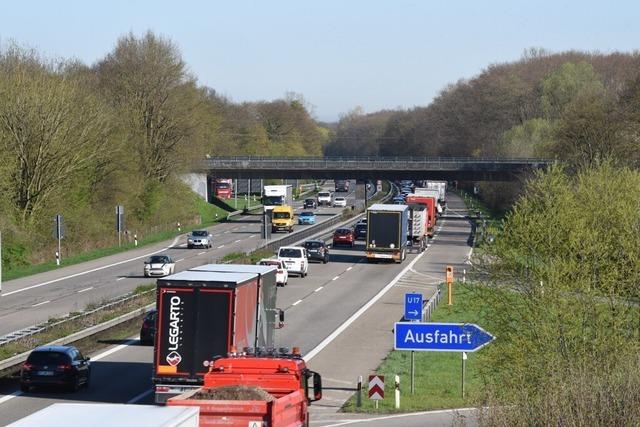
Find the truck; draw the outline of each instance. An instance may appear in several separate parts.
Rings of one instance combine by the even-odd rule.
[[[214,194],[216,198],[223,199],[229,199],[232,197],[233,183],[232,179],[228,179],[216,178],[214,181]]]
[[[407,243],[408,215],[408,205],[400,205],[375,204],[367,209],[367,234],[365,248],[365,252],[368,262],[376,262],[381,259],[393,260],[397,263],[402,263],[406,256]]]
[[[288,231],[289,233],[293,232],[294,222],[294,212],[292,206],[288,205],[281,206],[275,206],[272,210],[272,217],[271,230],[273,234],[277,231],[282,230]]]
[[[272,211],[275,206],[286,206],[284,205],[293,206],[293,191],[291,185],[265,185],[262,203],[266,212]]]
[[[426,249],[428,241],[428,231],[427,210],[426,206],[419,204],[408,204],[409,214],[408,237],[411,244],[412,248],[416,248],[418,252],[422,252]]]
[[[45,426],[56,427],[95,426],[118,425],[122,426],[153,427],[159,426],[168,427],[198,427],[200,419],[198,409],[191,407],[164,407],[144,405],[103,403],[55,403],[11,424],[12,427],[41,427]]]
[[[152,379],[155,389],[155,399],[157,403],[164,403],[170,397],[201,386],[208,367],[208,362],[212,357],[226,355],[233,346],[273,347],[275,340],[275,329],[283,325],[283,312],[276,308],[276,270],[273,266],[209,264],[158,279],[156,302],[157,311],[156,330],[154,341],[154,365]]]
[[[350,187],[350,181],[348,180],[336,180],[335,183],[335,192],[348,192]]]
[[[439,193],[438,198],[438,202],[444,210],[446,207],[446,195],[447,181],[436,181],[428,180],[424,182],[427,189],[436,189]]]
[[[223,425],[233,427],[255,426],[260,427],[296,427],[309,425],[309,404],[322,399],[322,380],[319,374],[308,369],[299,352],[286,353],[287,349],[283,351],[260,351],[248,348],[241,352],[234,350],[226,357],[213,360],[205,377],[203,387],[171,398],[167,402],[168,406],[199,408],[200,426]],[[312,383],[312,394],[309,393],[309,383]]]
[[[411,204],[420,204],[426,206],[427,220],[427,235],[429,238],[433,237],[435,225],[437,224],[437,194],[433,194],[437,190],[426,190],[419,193],[411,193],[406,196],[406,203]],[[417,188],[416,191],[422,190],[421,188]]]
[[[443,206],[440,199],[441,195],[440,189],[416,188],[415,187],[414,193],[416,194],[428,196],[433,197],[436,201],[435,207],[436,213],[436,217],[439,217],[443,212]]]

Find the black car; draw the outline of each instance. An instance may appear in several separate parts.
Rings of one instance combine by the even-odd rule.
[[[311,198],[308,198],[304,200],[304,209],[313,209],[317,208],[317,202],[315,199]]]
[[[329,261],[329,249],[327,245],[324,241],[320,240],[309,240],[304,243],[304,246],[307,251],[307,256],[309,260],[316,260],[320,261],[325,264]]]
[[[143,321],[140,331],[140,340],[141,344],[153,345],[155,337],[156,329],[156,324],[157,310],[153,309],[148,312]]]
[[[31,352],[21,369],[20,378],[21,391],[26,392],[30,391],[32,387],[43,386],[62,386],[71,391],[76,391],[82,386],[88,386],[90,378],[90,365],[89,358],[82,355],[78,349],[72,346],[41,346],[36,348]]]
[[[367,230],[367,224],[365,223],[359,223],[354,226],[354,235],[356,240],[358,240],[362,239],[366,240]]]

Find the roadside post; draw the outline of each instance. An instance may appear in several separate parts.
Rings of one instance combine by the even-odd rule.
[[[370,399],[375,401],[375,408],[378,409],[378,401],[384,399],[384,376],[378,375],[369,375],[369,382],[368,395]]]
[[[57,214],[54,218],[54,236],[57,241],[56,262],[57,267],[60,265],[61,249],[61,240],[64,236],[63,215]]]
[[[421,351],[462,352],[462,396],[465,397],[465,374],[467,353],[477,351],[492,341],[496,338],[476,324],[450,323],[429,323],[407,322],[396,322],[394,326],[394,350]]]
[[[120,248],[121,244],[121,237],[122,233],[124,230],[124,207],[121,205],[117,205],[116,208],[116,229],[118,236],[118,245]]]
[[[138,245],[137,233],[134,233],[134,246],[137,247]]]
[[[448,304],[449,306],[453,305],[452,291],[453,285],[453,267],[451,266],[447,266],[446,269],[446,281],[448,288]]]
[[[404,299],[405,303],[404,308],[404,319],[411,321],[419,321],[422,319],[423,295],[418,293],[406,293]],[[410,382],[410,390],[411,394],[414,394],[415,388],[415,353],[413,350],[411,353],[410,371],[411,375]]]
[[[361,374],[358,378],[357,386],[356,405],[357,407],[361,407],[362,405],[362,378]]]
[[[397,375],[395,375],[395,409],[399,409],[400,407],[400,377]]]

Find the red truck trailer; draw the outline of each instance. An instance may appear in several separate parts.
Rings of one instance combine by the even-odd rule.
[[[208,371],[208,363],[213,357],[226,355],[233,346],[242,347],[273,346],[277,321],[282,319],[279,310],[275,308],[276,294],[276,269],[271,266],[236,266],[230,271],[210,271],[216,269],[215,265],[208,265],[209,271],[185,271],[159,279],[157,283],[157,330],[154,346],[154,370],[152,379],[155,386],[156,402],[163,403],[170,397],[201,386]],[[223,270],[229,266],[222,265],[217,268]]]
[[[265,427],[297,427],[309,425],[308,407],[313,402],[322,399],[322,389],[321,376],[307,368],[303,359],[296,353],[291,354],[272,351],[256,352],[256,349],[246,349],[247,352],[238,353],[232,352],[226,357],[213,360],[205,377],[203,387],[169,399],[167,406],[199,407],[199,426],[215,426],[244,427],[248,426]],[[309,385],[312,384],[313,394],[309,394]]]
[[[429,238],[433,237],[433,231],[436,224],[437,218],[437,197],[419,194],[408,194],[406,198],[406,204],[420,204],[426,206],[427,216],[427,235]]]
[[[223,199],[229,199],[232,197],[233,183],[232,179],[228,179],[216,178],[214,181],[214,193],[216,198]]]

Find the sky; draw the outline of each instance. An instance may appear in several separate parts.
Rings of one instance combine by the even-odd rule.
[[[607,53],[615,51],[632,52],[640,47],[640,1],[507,1],[477,0],[473,1],[337,0],[306,1],[302,0],[224,1],[109,0],[100,2],[63,0],[4,1],[0,14],[0,47],[12,41],[37,50],[47,57],[74,58],[91,65],[112,51],[119,37],[130,32],[141,35],[150,30],[171,40],[178,46],[189,69],[201,85],[206,85],[235,102],[271,100],[284,97],[287,92],[300,93],[311,106],[314,117],[322,121],[333,121],[358,106],[368,113],[384,109],[409,108],[428,105],[448,84],[473,77],[492,64],[517,61],[528,48],[541,48],[553,52],[572,50]]]

